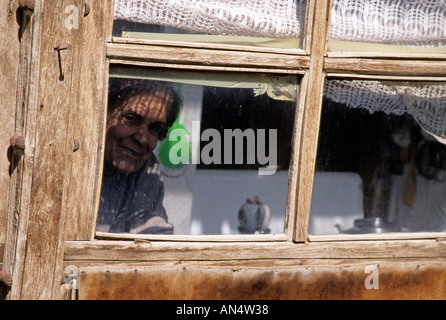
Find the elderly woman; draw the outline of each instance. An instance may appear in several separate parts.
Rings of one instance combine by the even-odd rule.
[[[160,172],[159,164],[153,152],[159,140],[164,139],[170,126],[174,123],[179,114],[180,100],[172,84],[157,81],[141,80],[131,80],[110,78],[109,100],[104,157],[104,168],[99,210],[96,230],[102,232],[125,233],[173,234],[173,226],[167,222],[167,215],[162,203],[164,195],[164,187]]]

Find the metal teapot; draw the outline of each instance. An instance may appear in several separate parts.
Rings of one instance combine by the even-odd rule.
[[[366,218],[362,219],[358,219],[354,220],[354,227],[347,229],[342,229],[340,225],[336,224],[335,226],[340,233],[351,234],[381,233],[394,232],[403,231],[398,226],[381,218]]]
[[[256,196],[252,199],[247,199],[245,203],[240,207],[238,214],[238,219],[240,223],[239,230],[242,234],[251,234],[258,233],[262,234],[269,233],[270,229],[268,227],[270,220],[270,216],[271,216],[269,207],[265,204],[259,201],[258,197]]]

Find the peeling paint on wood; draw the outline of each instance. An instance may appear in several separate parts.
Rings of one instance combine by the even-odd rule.
[[[282,268],[229,268],[186,266],[119,268],[103,268],[97,267],[81,269],[79,277],[79,299],[198,299],[202,300],[239,299],[279,299],[283,300],[296,299],[446,299],[446,264],[419,264],[415,263],[400,265],[390,262],[385,264],[357,265],[337,267],[333,266],[301,266]],[[372,283],[378,288],[366,289]],[[371,270],[377,272],[371,281],[372,274]]]

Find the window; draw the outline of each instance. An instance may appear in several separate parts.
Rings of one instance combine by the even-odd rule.
[[[445,31],[444,27],[445,9],[443,3],[428,3],[420,1],[381,1],[377,3],[361,1],[336,0],[332,2],[330,27],[325,64],[328,76],[325,82],[320,125],[309,226],[309,235],[353,234],[357,235],[372,234],[371,238],[379,239],[382,232],[391,237],[396,233],[415,232],[426,233],[445,232],[446,226],[445,213],[441,195],[445,187],[442,177],[444,163],[444,81],[435,71],[422,67],[426,59],[444,59]]]
[[[397,54],[401,56],[408,56],[432,54],[444,54],[446,34],[444,29],[446,12],[443,2],[409,1],[399,1],[387,0],[376,2],[372,2],[365,0],[354,1],[348,0],[335,0],[332,4],[330,33],[328,45],[328,51],[335,55],[340,53],[350,52],[352,56],[362,55],[366,52],[372,52],[376,55],[391,56]]]
[[[205,234],[284,234],[288,177],[297,90],[297,77],[258,74],[183,72],[123,67],[112,67],[111,72],[105,155],[105,163],[98,221],[98,231],[129,233],[141,231],[119,212],[162,216],[167,221],[155,229],[151,226],[142,233]],[[164,194],[159,200],[162,204],[150,211],[152,192],[163,192],[152,185],[154,170],[147,176],[142,173],[134,177],[133,168],[127,168],[138,161],[134,153],[143,153],[141,139],[134,130],[118,133],[111,123],[116,119],[113,114],[120,108],[119,103],[129,101],[126,85],[132,85],[137,93],[139,87],[150,88],[152,83],[157,86],[160,81],[171,84],[181,100],[180,112],[172,125],[153,150],[160,166],[159,175],[163,182]],[[260,226],[243,227],[239,213],[242,207],[265,211],[264,221],[259,221]],[[118,143],[121,148],[132,155],[119,155],[120,151],[109,151],[114,143]],[[109,172],[107,164],[112,161],[122,161],[114,167],[118,172]],[[122,117],[129,116],[124,111]]]
[[[113,32],[114,36],[126,39],[149,39],[159,41],[183,42],[194,42],[202,45],[217,43],[221,46],[229,45],[259,47],[258,51],[265,51],[269,48],[284,49],[302,49],[305,22],[306,0],[292,1],[233,1],[229,2],[215,1],[185,1],[181,0],[169,1],[152,1],[142,4],[137,1],[127,1],[117,0],[115,4],[115,18]]]
[[[21,55],[17,79],[6,73],[4,81],[18,82],[16,110],[2,134],[5,152],[10,143],[19,162],[2,181],[12,183],[1,216],[0,246],[5,253],[0,262],[13,276],[13,297],[40,298],[59,297],[60,273],[67,266],[80,271],[81,284],[78,297],[94,296],[102,286],[104,294],[144,294],[150,299],[159,299],[161,295],[196,298],[198,293],[212,297],[249,298],[301,298],[317,291],[289,285],[289,279],[304,279],[305,284],[320,283],[335,287],[336,298],[354,293],[362,297],[424,295],[430,297],[443,295],[441,281],[417,291],[431,277],[442,279],[444,272],[444,229],[440,228],[443,210],[441,201],[430,201],[443,186],[444,96],[441,89],[446,81],[446,56],[444,52],[444,1],[273,0],[269,1],[157,0],[116,0],[116,12],[109,2],[95,1],[90,3],[61,1],[11,2],[10,13],[0,17],[7,25],[6,44],[15,39]],[[161,95],[130,97],[142,107],[150,103],[158,113],[140,114],[141,109],[124,109],[130,113],[116,113],[115,124],[122,122],[133,129],[149,130],[154,137],[169,136],[186,143],[172,145],[160,140],[155,150],[163,175],[167,221],[157,219],[142,228],[158,231],[151,234],[131,234],[100,229],[103,222],[98,214],[106,153],[107,109],[116,99],[107,99],[107,92],[117,79],[164,87]],[[417,283],[401,295],[388,290],[364,291],[364,264],[372,261],[393,273],[386,279],[401,279],[393,288],[412,279]],[[261,217],[266,211],[254,196],[269,207],[271,214],[267,228],[245,230],[237,220],[237,213],[248,197]],[[345,233],[365,227],[365,217],[398,219],[398,232]],[[237,187],[249,192],[242,199],[222,200],[235,206],[222,213],[214,212],[222,184],[241,197]],[[181,96],[181,114],[170,119],[176,132],[170,132],[166,113],[159,107],[177,96]],[[238,136],[243,152],[235,153],[236,141],[233,137],[230,157],[212,142],[225,137],[225,129]],[[262,187],[274,187],[263,195],[241,185],[249,179],[267,181]],[[409,42],[385,38],[394,26],[407,28]],[[117,144],[129,155],[139,159],[144,152],[133,145]],[[212,202],[200,204],[209,211],[197,211],[194,207],[205,192],[213,193]],[[9,137],[13,126],[16,134],[24,134],[25,148]],[[203,12],[213,14],[210,19],[219,26],[206,27]],[[327,284],[327,268],[331,268],[337,285]],[[328,203],[333,196],[343,205],[350,200],[349,209]],[[218,4],[239,4],[241,10],[229,10]],[[384,168],[385,175],[376,183],[377,170],[362,170]],[[190,173],[195,173],[192,191],[186,183]],[[21,19],[19,37],[10,37],[19,27],[14,18]],[[187,204],[175,201],[186,190]],[[217,297],[211,284],[218,283],[222,289]],[[407,182],[410,170],[415,170],[417,179]],[[274,174],[258,175],[263,170],[275,169]],[[23,6],[16,16],[12,14],[17,5]],[[118,281],[120,290],[108,290]],[[247,141],[255,141],[255,153]],[[219,226],[209,230],[209,221]],[[339,211],[345,219],[336,221]],[[343,290],[353,284],[355,290]],[[381,192],[390,186],[391,192]]]
[[[131,206],[130,199],[137,198],[138,193],[150,198],[143,190],[126,191],[116,187],[116,177],[112,182],[106,168],[110,161],[108,123],[116,97],[109,93],[108,116],[106,127],[104,167],[96,230],[99,237],[113,237],[110,233],[138,233],[180,235],[283,235],[289,211],[287,201],[295,130],[301,68],[308,63],[303,55],[306,1],[268,2],[231,2],[226,3],[209,1],[185,2],[152,1],[142,4],[136,1],[115,1],[113,32],[112,42],[107,46],[110,60],[110,91],[116,82],[161,83],[170,85],[181,100],[180,111],[174,122],[153,151],[159,164],[162,187],[162,208],[155,210],[165,220],[146,228],[133,226],[118,213]],[[142,153],[121,138],[120,147],[136,157]],[[255,221],[255,213],[263,212],[261,221]],[[161,55],[160,49],[166,53],[158,62],[152,62]],[[139,217],[146,210],[141,207],[135,215]],[[209,60],[209,67],[201,65],[204,58]],[[138,189],[136,181],[127,183]]]
[[[257,202],[271,212],[269,227],[249,233],[286,234],[299,241],[304,241],[310,235],[443,231],[443,213],[417,218],[415,211],[425,210],[424,200],[416,200],[421,209],[415,209],[416,191],[408,198],[406,181],[395,182],[394,175],[401,177],[409,160],[401,158],[402,147],[392,140],[392,134],[404,127],[411,132],[417,131],[419,143],[433,137],[434,160],[413,154],[419,164],[418,172],[425,163],[436,162],[437,169],[427,164],[429,174],[442,167],[442,132],[433,132],[432,126],[441,131],[441,112],[423,113],[411,90],[422,91],[426,101],[435,101],[433,109],[442,109],[442,83],[428,78],[410,68],[412,62],[427,66],[426,72],[437,78],[441,72],[424,61],[409,60],[424,57],[442,58],[445,31],[440,27],[445,8],[435,4],[381,2],[378,7],[368,2],[333,1],[329,10],[329,36],[326,45],[321,38],[326,29],[322,25],[306,32],[304,25],[312,23],[313,2],[309,7],[305,1],[227,3],[208,1],[185,2],[180,0],[172,2],[158,1],[142,4],[136,1],[115,1],[112,43],[108,47],[111,78],[127,78],[163,81],[173,84],[182,98],[181,112],[175,123],[187,135],[176,139],[188,141],[190,147],[181,151],[188,154],[187,163],[172,163],[166,152],[178,148],[168,137],[153,151],[158,156],[165,187],[164,205],[174,229],[167,233],[181,235],[227,235],[242,234],[239,213],[243,204]],[[236,137],[232,137],[230,147],[224,138],[227,131],[240,133],[242,150],[236,151]],[[250,141],[256,144],[261,138],[265,140],[264,157],[260,162],[258,148],[250,148]],[[267,168],[273,160],[276,167],[273,175],[261,175],[262,166]],[[403,214],[401,202],[411,205],[412,214]],[[357,231],[365,223],[374,223],[370,232]],[[275,157],[271,148],[271,141],[277,141]],[[382,180],[382,165],[390,178]],[[385,59],[397,54],[403,61]],[[320,121],[320,130],[309,123]],[[364,59],[356,64],[355,57]],[[428,21],[420,17],[434,17]],[[440,191],[442,183],[435,187]]]
[[[365,81],[330,79],[326,83],[317,158],[312,207],[310,215],[310,234],[332,234],[339,233],[352,234],[402,232],[446,232],[446,214],[443,196],[446,184],[444,177],[446,161],[445,156],[444,133],[445,83],[429,83]]]

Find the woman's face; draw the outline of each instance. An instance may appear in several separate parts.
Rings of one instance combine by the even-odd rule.
[[[140,169],[145,163],[156,146],[159,134],[162,129],[166,127],[167,101],[165,95],[157,95],[141,94],[129,98],[123,102],[123,104],[108,115],[105,154],[106,171],[112,172],[116,169],[124,173],[131,173]]]

